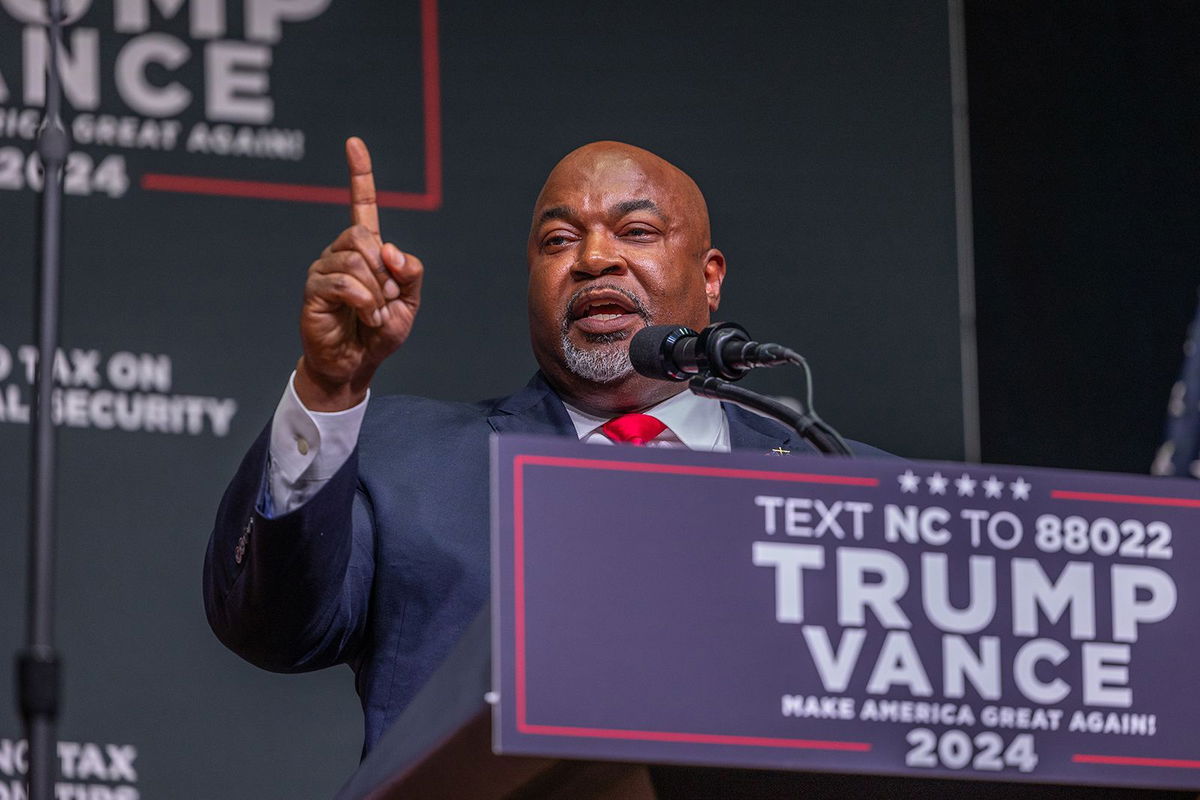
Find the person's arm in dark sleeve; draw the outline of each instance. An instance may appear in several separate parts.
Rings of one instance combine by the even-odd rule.
[[[253,445],[222,499],[204,563],[204,605],[212,628],[223,643],[255,665],[276,671],[311,670],[353,658],[362,639],[373,571],[373,527],[369,504],[357,490],[357,458],[353,446],[362,417],[335,419],[332,433],[328,415],[310,414],[297,401],[289,386],[270,426]],[[300,441],[304,458],[283,448],[293,448]]]

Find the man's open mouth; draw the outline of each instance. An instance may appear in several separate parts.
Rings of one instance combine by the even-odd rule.
[[[569,318],[582,333],[594,335],[615,333],[645,318],[645,311],[635,296],[613,288],[599,288],[586,291],[573,297],[569,309]]]

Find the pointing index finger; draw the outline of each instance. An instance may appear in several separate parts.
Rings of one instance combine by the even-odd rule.
[[[376,198],[376,193],[369,151],[361,138],[353,137],[346,140],[345,149],[349,173],[351,214],[352,224],[364,226],[378,238],[380,234],[380,230]]]

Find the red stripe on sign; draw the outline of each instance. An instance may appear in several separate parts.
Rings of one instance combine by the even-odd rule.
[[[1073,754],[1072,761],[1079,763],[1090,763],[1129,766],[1139,766],[1196,769],[1200,769],[1200,760],[1173,759],[1087,754]]]
[[[1051,499],[1082,500],[1100,502],[1121,503],[1196,508],[1200,508],[1200,499],[1195,499],[1100,493],[1063,490],[1051,490],[1050,495]]]
[[[513,489],[514,495],[514,607],[516,704],[516,722],[519,729],[526,724],[526,679],[525,600],[524,547],[523,464],[524,456],[517,456],[514,460]]]
[[[437,0],[421,0],[422,98],[424,146],[425,188],[423,192],[377,191],[377,206],[384,208],[431,211],[440,208],[443,199],[442,156]],[[349,203],[349,188],[341,187],[214,178],[164,173],[144,173],[139,184],[143,190],[341,205]]]
[[[769,480],[877,487],[880,481],[874,478],[775,471],[681,465],[669,465],[546,456],[521,456],[523,463],[535,465],[590,469],[715,477]]]
[[[562,726],[527,725],[519,727],[523,733],[542,735],[653,741],[699,743],[729,745],[866,752],[872,749],[871,743],[844,741],[795,739],[730,735],[588,728]]]
[[[873,486],[879,486],[878,479],[771,471],[651,464],[518,454],[513,459],[513,499],[514,661],[516,729],[521,733],[539,735],[783,748],[866,752],[872,749],[871,743],[847,741],[797,739],[680,732],[631,730],[533,724],[527,723],[527,707],[524,542],[524,469],[528,465],[741,478]]]

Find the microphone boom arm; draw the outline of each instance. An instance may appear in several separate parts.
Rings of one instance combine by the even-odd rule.
[[[810,443],[820,452],[827,455],[853,456],[851,451],[838,434],[823,421],[802,411],[798,411],[770,398],[722,379],[708,375],[698,375],[688,380],[689,389],[698,396],[730,402],[764,414],[793,429],[797,434]]]

